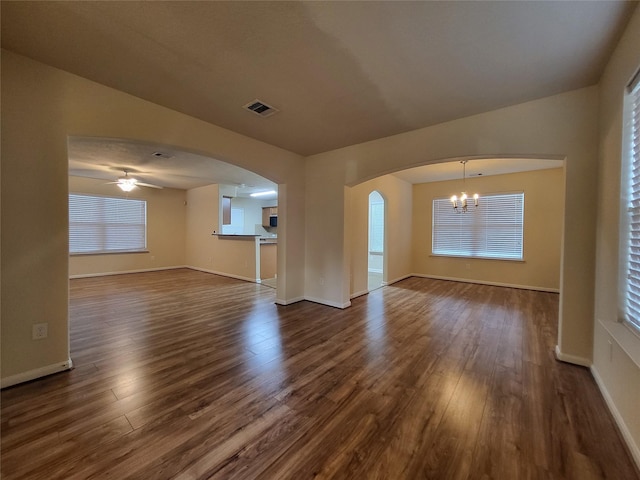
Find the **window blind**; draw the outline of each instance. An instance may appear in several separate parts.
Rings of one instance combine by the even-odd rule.
[[[480,206],[476,208],[471,205],[469,213],[456,213],[449,199],[433,199],[432,254],[442,255],[518,260],[523,259],[523,230],[524,192],[506,194],[484,195],[480,198]]]
[[[102,253],[140,251],[146,249],[146,201],[142,200],[73,194],[69,194],[69,247],[70,253]]]
[[[630,128],[628,138],[630,142],[628,165],[629,171],[627,176],[629,180],[628,189],[629,202],[627,224],[627,280],[626,291],[625,320],[636,329],[640,330],[640,82],[636,81],[632,87],[628,97],[629,107],[627,111],[629,116],[628,120]]]

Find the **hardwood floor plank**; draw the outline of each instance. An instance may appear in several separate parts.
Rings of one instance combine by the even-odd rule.
[[[148,479],[301,479],[305,478],[360,479],[597,479],[640,480],[640,476],[588,370],[556,361],[553,352],[557,338],[558,294],[415,278],[410,278],[353,300],[351,308],[342,310],[304,301],[285,307],[274,305],[274,289],[186,269],[73,280],[70,284],[70,340],[75,369],[1,391],[1,473],[4,480],[117,478]]]

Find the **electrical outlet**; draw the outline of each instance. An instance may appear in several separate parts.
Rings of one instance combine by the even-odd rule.
[[[322,287],[324,284],[324,277],[320,277],[319,279],[319,283]]]
[[[42,323],[38,324],[33,324],[32,327],[32,340],[35,340],[47,338],[48,334],[48,323]]]

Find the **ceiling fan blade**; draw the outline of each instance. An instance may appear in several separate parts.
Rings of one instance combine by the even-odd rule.
[[[153,188],[158,189],[163,189],[164,187],[156,185],[139,182],[138,183],[137,181],[136,186],[141,186]]]

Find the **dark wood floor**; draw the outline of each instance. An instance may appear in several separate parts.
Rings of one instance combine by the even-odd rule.
[[[71,281],[71,347],[75,370],[2,391],[2,477],[6,479],[169,479],[173,478],[272,479],[340,478],[349,479],[639,479],[638,475],[588,370],[555,361],[552,354],[556,341],[558,298],[556,294],[412,278],[357,299],[344,311],[307,302],[284,307],[274,305],[274,289],[183,269]]]

